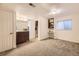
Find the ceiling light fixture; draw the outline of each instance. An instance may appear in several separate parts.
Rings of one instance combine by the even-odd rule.
[[[61,9],[51,9],[49,15],[51,15],[54,14],[52,15],[59,14],[61,11]]]

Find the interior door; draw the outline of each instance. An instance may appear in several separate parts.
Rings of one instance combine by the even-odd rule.
[[[13,35],[13,31],[12,28],[13,30],[12,19],[12,13],[7,11],[0,10],[0,52],[11,49],[12,47],[12,43]]]

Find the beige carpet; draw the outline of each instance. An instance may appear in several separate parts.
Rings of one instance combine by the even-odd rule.
[[[74,55],[72,56],[78,55],[79,57],[79,44],[69,42],[61,40],[57,40],[53,39],[55,40],[51,39],[49,40],[47,40],[39,41],[27,44],[13,50],[7,53],[6,55],[11,56],[68,56],[66,55],[71,56]]]

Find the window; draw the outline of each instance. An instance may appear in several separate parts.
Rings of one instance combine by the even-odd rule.
[[[57,29],[61,30],[64,29],[64,25],[63,21],[58,21],[57,24]]]
[[[70,20],[65,20],[64,23],[64,29],[67,30],[73,29],[72,28],[72,21]]]
[[[57,24],[56,28],[60,30],[68,30],[72,29],[72,20],[67,20],[69,19],[62,21],[58,21]]]

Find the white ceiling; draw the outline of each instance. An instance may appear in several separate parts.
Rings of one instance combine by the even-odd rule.
[[[29,14],[30,15],[31,14],[35,15],[39,15],[47,17],[51,17],[55,16],[64,15],[76,13],[79,13],[79,4],[77,3],[35,3],[33,4],[37,7],[32,7],[28,5],[30,4],[26,3],[16,3],[12,4],[14,3],[10,3],[8,4],[0,4],[0,6],[7,8],[8,8],[15,11],[20,14],[26,15]],[[61,13],[53,15],[49,15],[50,10],[54,8],[58,9],[62,9]]]

